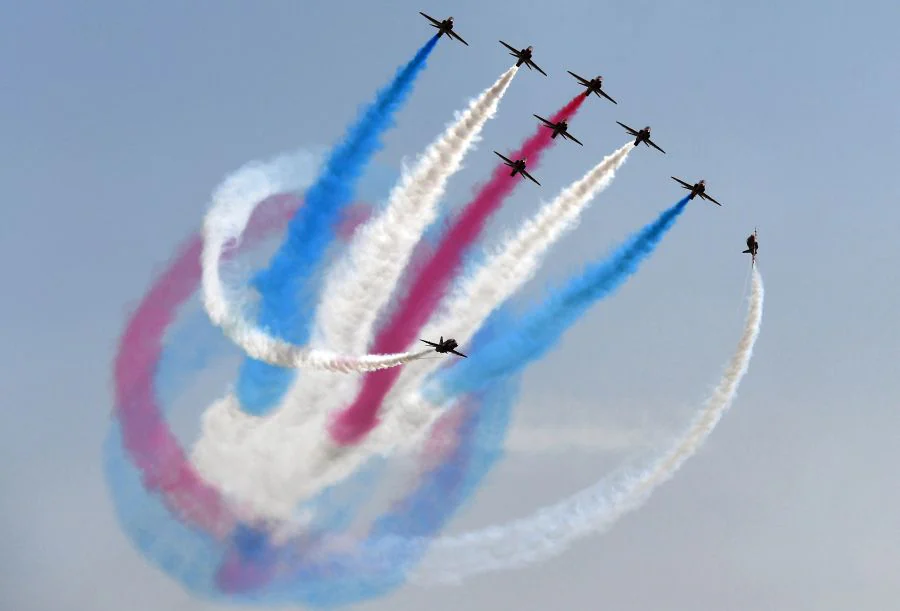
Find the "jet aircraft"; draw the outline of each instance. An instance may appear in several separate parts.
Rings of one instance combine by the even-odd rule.
[[[698,182],[692,185],[680,179],[673,176],[671,178],[682,185],[682,187],[691,191],[689,199],[693,200],[695,196],[699,195],[703,199],[710,201],[722,207],[722,204],[710,196],[705,193],[705,181],[702,179]]]
[[[637,147],[642,142],[655,148],[665,154],[664,150],[653,142],[650,138],[651,127],[647,126],[640,130],[635,130],[620,122],[615,121],[621,126],[632,136],[635,136],[634,146]]]
[[[529,46],[524,49],[518,50],[501,40],[500,43],[512,52],[510,54],[517,58],[516,66],[520,66],[524,63],[529,69],[534,68],[542,74],[546,76],[548,75],[535,63],[532,60],[533,47]]]
[[[757,233],[758,233],[757,229],[754,229],[754,232],[746,238],[747,249],[742,252],[745,254],[751,254],[752,260],[752,264],[755,264],[755,260],[758,250],[759,245],[758,240]]]
[[[587,88],[584,94],[585,97],[589,97],[592,92],[599,97],[601,96],[606,98],[615,104],[618,103],[602,89],[602,83],[603,77],[599,75],[589,80],[586,79],[578,75],[571,71],[566,71],[571,75],[577,79],[581,85]]]
[[[452,15],[443,21],[439,21],[428,15],[422,12],[419,13],[432,23],[429,24],[431,25],[439,30],[438,38],[445,34],[447,34],[449,38],[454,38],[467,46],[469,46],[467,42],[453,30],[454,25]]]
[[[534,116],[540,120],[545,126],[553,130],[551,137],[555,139],[558,135],[562,135],[564,139],[569,139],[583,146],[584,145],[567,131],[568,125],[566,121],[562,120],[557,123],[554,123],[544,118],[534,114]]]
[[[510,174],[510,176],[514,176],[519,173],[539,185],[541,184],[526,171],[526,159],[521,159],[513,161],[506,157],[496,151],[493,152],[504,160],[504,164],[514,169]]]
[[[445,341],[441,335],[439,342],[435,343],[427,340],[421,339],[419,340],[435,348],[435,352],[440,353],[450,353],[466,358],[468,356],[455,350],[458,345],[455,339],[449,338]]]

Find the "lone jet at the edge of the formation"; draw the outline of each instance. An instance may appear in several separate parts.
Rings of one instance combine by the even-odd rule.
[[[615,104],[618,102],[602,90],[602,83],[603,77],[599,75],[589,80],[586,79],[578,75],[571,71],[566,71],[578,80],[580,85],[584,86],[587,88],[584,94],[585,97],[589,97],[592,92],[599,97],[601,96],[606,98]]]
[[[695,196],[699,195],[703,199],[710,201],[722,207],[722,204],[710,196],[705,193],[705,180],[702,179],[698,182],[692,185],[680,179],[673,176],[672,179],[681,184],[683,188],[691,191],[689,199],[693,200]]]
[[[504,162],[504,164],[514,169],[510,174],[510,176],[514,176],[519,173],[539,185],[541,184],[526,171],[526,160],[525,158],[513,161],[506,157],[496,151],[494,151]]]
[[[564,139],[569,139],[583,146],[583,143],[578,140],[567,131],[568,125],[566,121],[562,120],[557,123],[554,123],[538,115],[534,114],[534,116],[542,122],[544,126],[553,130],[551,138],[555,138],[559,135],[562,135]]]
[[[469,46],[467,42],[453,30],[454,25],[452,15],[443,21],[439,21],[428,15],[422,12],[420,14],[432,23],[429,24],[431,25],[439,30],[438,38],[445,34],[447,34],[449,38],[454,38],[466,45]]]
[[[510,54],[517,58],[516,66],[520,66],[524,63],[529,69],[534,68],[542,74],[546,76],[548,75],[535,63],[532,60],[533,47],[529,46],[526,48],[518,50],[501,40],[499,42],[512,52]]]
[[[746,242],[747,246],[747,250],[741,251],[745,254],[751,254],[752,260],[752,264],[755,264],[755,259],[757,255],[759,245],[757,236],[758,230],[755,228],[753,233],[747,237]]]
[[[636,130],[620,122],[615,121],[621,126],[631,135],[636,137],[633,145],[636,147],[642,142],[655,148],[665,154],[664,150],[653,142],[650,138],[651,129],[649,125],[640,130]]]
[[[440,353],[450,353],[466,358],[468,356],[459,352],[454,349],[459,346],[455,339],[449,338],[445,341],[441,335],[439,342],[437,343],[422,339],[419,340],[435,348],[435,352]]]

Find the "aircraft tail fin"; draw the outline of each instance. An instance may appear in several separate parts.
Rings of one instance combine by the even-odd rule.
[[[745,250],[741,252],[745,254],[750,254],[751,252],[750,248]]]

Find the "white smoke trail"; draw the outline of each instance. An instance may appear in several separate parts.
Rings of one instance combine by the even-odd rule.
[[[401,178],[392,190],[385,208],[357,231],[339,265],[328,274],[316,315],[316,322],[310,343],[311,347],[354,354],[365,353],[371,341],[376,320],[388,301],[425,230],[436,219],[438,206],[449,178],[459,170],[466,154],[478,140],[484,125],[496,114],[499,104],[519,69],[513,66],[480,95],[471,100],[467,109],[458,113],[442,134],[425,150],[411,170],[404,170]],[[279,409],[294,411],[293,423],[309,418],[311,406],[325,412],[343,407],[359,388],[360,380],[352,377],[330,375],[326,372],[308,372],[295,380]]]
[[[614,482],[602,481],[555,505],[542,509],[534,515],[507,525],[491,527],[454,537],[446,537],[436,540],[421,566],[411,576],[419,584],[456,582],[467,576],[491,571],[515,568],[545,559],[561,552],[573,541],[581,537],[607,529],[619,518],[642,505],[657,487],[672,477],[686,460],[698,451],[735,398],[740,382],[748,369],[755,343],[759,334],[763,310],[764,286],[758,270],[754,268],[747,320],[736,351],[726,369],[724,375],[703,409],[695,418],[685,433],[643,471],[616,478]],[[397,543],[385,541],[386,545]]]
[[[267,197],[286,191],[292,180],[294,170],[285,157],[268,164],[249,164],[225,180],[215,192],[212,205],[205,218],[203,230],[204,242],[202,258],[202,285],[205,308],[212,322],[223,329],[226,335],[251,357],[272,364],[290,368],[307,367],[339,372],[363,372],[399,366],[428,354],[428,350],[396,354],[351,356],[293,345],[270,335],[249,321],[243,313],[242,300],[228,294],[220,275],[219,264],[226,244],[239,240],[256,206]]]
[[[372,337],[372,331],[377,318],[387,303],[425,230],[436,218],[438,204],[445,191],[447,180],[460,169],[464,156],[479,139],[479,135],[486,122],[493,117],[518,68],[513,66],[479,96],[471,101],[467,110],[458,114],[442,135],[426,149],[412,170],[404,170],[402,177],[391,193],[385,208],[358,231],[342,262],[327,278],[317,313],[316,344],[332,349],[354,353],[365,351]]]
[[[581,215],[593,198],[609,185],[633,148],[630,142],[605,158],[581,178],[566,188],[552,201],[544,206],[495,252],[452,292],[441,307],[442,313],[422,330],[422,337],[442,336],[455,338],[461,345],[470,340],[491,313],[512,295],[533,276],[550,247],[578,224]],[[404,369],[392,393],[398,397],[417,384],[429,373],[444,362],[436,360],[422,360]]]

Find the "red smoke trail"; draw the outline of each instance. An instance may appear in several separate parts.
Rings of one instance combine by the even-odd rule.
[[[508,165],[499,165],[488,182],[464,209],[442,238],[433,256],[415,275],[406,298],[378,334],[371,352],[382,353],[401,351],[416,339],[416,334],[432,315],[458,268],[464,254],[480,235],[487,220],[523,178],[519,175],[512,177]],[[355,401],[332,422],[329,431],[333,441],[342,445],[354,444],[363,438],[377,423],[377,412],[384,398],[402,371],[399,367],[367,373],[362,388]],[[519,150],[507,156],[514,160],[526,157],[529,169],[539,163],[542,154],[552,143],[552,130],[541,125]],[[550,118],[553,123],[573,117],[586,98],[579,94]]]

